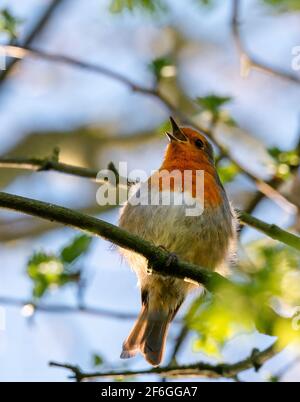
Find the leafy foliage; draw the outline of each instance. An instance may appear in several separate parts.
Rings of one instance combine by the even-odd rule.
[[[291,174],[291,169],[296,167],[299,166],[300,161],[299,152],[296,150],[287,151],[283,151],[276,147],[275,147],[268,150],[270,154],[275,160],[277,163],[277,176],[282,178],[285,179],[289,179]]]
[[[110,11],[113,13],[119,13],[124,11],[127,10],[132,12],[136,9],[144,10],[153,13],[165,9],[165,7],[160,0],[112,0],[111,3],[110,7]]]
[[[195,349],[216,357],[221,356],[223,346],[231,339],[239,334],[253,332],[256,328],[262,333],[278,337],[280,346],[285,346],[291,342],[300,339],[300,332],[293,327],[293,319],[288,319],[281,315],[281,309],[268,307],[272,305],[294,308],[300,304],[299,288],[300,284],[300,258],[299,253],[286,247],[267,244],[262,243],[251,245],[251,257],[255,259],[255,265],[252,272],[247,272],[243,282],[234,289],[226,287],[217,288],[213,296],[208,295],[195,301],[185,317],[188,327],[198,334],[198,338],[195,344]]]
[[[103,365],[104,364],[104,360],[103,356],[99,355],[101,354],[95,353],[92,357],[92,361],[93,367],[99,367]]]
[[[8,34],[9,38],[12,40],[17,38],[17,33],[18,27],[19,25],[22,21],[13,16],[8,9],[4,9],[0,11],[0,32],[2,31]]]
[[[199,97],[196,99],[196,103],[201,106],[204,110],[208,110],[212,112],[216,112],[217,111],[225,104],[231,101],[233,99],[232,98],[228,96],[224,97],[225,96],[219,96],[214,94],[210,94],[205,97]]]
[[[62,287],[67,284],[72,283],[79,283],[81,276],[81,270],[76,265],[76,261],[81,257],[85,255],[89,249],[91,242],[91,238],[85,235],[81,236],[78,236],[68,245],[62,249],[60,253],[56,254],[51,254],[43,252],[34,253],[27,264],[27,273],[33,283],[33,297],[37,299],[41,298],[49,290],[56,288]]]
[[[61,258],[63,262],[70,264],[72,263],[81,256],[88,251],[89,248],[92,241],[92,238],[86,235],[83,235],[75,237],[71,244],[65,247],[61,252]]]
[[[282,12],[289,11],[295,11],[300,10],[300,0],[261,0],[265,3],[276,8],[277,10]]]
[[[227,114],[223,114],[222,111],[222,107],[226,104],[232,101],[232,98],[229,96],[219,96],[214,94],[210,94],[204,97],[197,97],[195,100],[196,104],[200,106],[201,110],[204,111],[211,113],[213,121],[215,122],[221,120],[226,123],[227,121],[230,125],[234,124],[234,122],[232,118]]]
[[[240,172],[239,168],[234,163],[227,161],[225,162],[227,163],[222,163],[222,164],[218,166],[218,173],[223,184],[226,184],[232,182]]]
[[[161,57],[163,58],[158,58],[152,61],[149,66],[150,69],[155,76],[157,82],[159,82],[162,78],[167,77],[169,76],[169,72],[175,72],[176,68],[170,59],[165,57]]]
[[[200,6],[205,6],[205,7],[209,6],[210,7],[215,5],[215,0],[196,0],[198,4],[202,5]]]

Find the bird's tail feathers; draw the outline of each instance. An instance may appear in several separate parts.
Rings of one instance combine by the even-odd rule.
[[[134,357],[137,353],[139,351],[145,328],[147,322],[147,318],[148,310],[146,305],[143,305],[140,313],[129,335],[123,344],[123,349],[121,355],[121,359],[128,359]]]
[[[161,362],[165,347],[167,334],[170,322],[173,319],[174,313],[170,312],[168,313],[164,311],[153,311],[149,309],[147,305],[143,305],[141,312],[130,334],[123,345],[123,350],[121,356],[122,359],[134,357],[139,350],[145,357],[148,362],[154,366],[158,366]]]

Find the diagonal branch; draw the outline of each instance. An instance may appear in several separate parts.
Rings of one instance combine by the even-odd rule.
[[[98,171],[92,169],[75,166],[58,162],[57,161],[39,158],[0,158],[0,168],[15,169],[35,171],[39,172],[44,171],[54,171],[88,179],[97,182]]]
[[[36,23],[26,37],[23,44],[25,47],[30,45],[38,36],[42,32],[53,15],[64,0],[52,0]],[[5,70],[1,72],[0,77],[0,87],[18,60],[13,58],[8,64]]]
[[[105,174],[101,175],[99,174],[100,172],[94,169],[85,168],[68,164],[63,163],[50,157],[51,158],[0,158],[0,168],[15,169],[34,171],[36,172],[53,171],[77,177],[82,178],[88,179],[96,183],[103,184],[109,180],[105,176]],[[116,180],[118,186],[127,188],[136,183],[134,183],[127,180],[127,179],[120,176],[118,171],[115,166],[111,161],[105,171],[108,170],[115,174]]]
[[[87,373],[82,371],[79,367],[68,364],[62,364],[54,362],[50,362],[50,366],[53,367],[64,368],[69,370],[75,375],[71,378],[75,378],[79,382],[86,379],[109,378],[120,379],[128,377],[132,377],[138,375],[159,375],[163,377],[178,378],[198,377],[215,378],[234,378],[242,372],[254,368],[257,372],[263,365],[263,364],[272,358],[277,354],[277,348],[275,343],[265,350],[261,352],[255,349],[248,358],[239,362],[232,364],[225,364],[213,365],[205,363],[199,363],[188,365],[159,367],[148,370],[124,371],[118,371]]]
[[[230,283],[219,274],[207,270],[196,265],[182,261],[174,262],[170,269],[168,265],[169,253],[155,246],[149,242],[118,227],[104,221],[70,209],[52,204],[2,192],[0,192],[0,207],[10,210],[21,212],[44,219],[60,223],[88,233],[95,236],[99,236],[123,248],[134,251],[144,256],[149,262],[155,271],[165,275],[170,275],[185,279],[189,278],[206,286],[211,288],[212,282]],[[277,226],[268,224],[247,214],[239,211],[242,222],[250,225],[273,239],[277,240],[300,251],[300,237],[292,234],[282,229]]]
[[[104,221],[70,209],[47,203],[6,193],[0,192],[0,207],[10,210],[21,212],[44,219],[60,223],[85,232],[95,236],[99,236],[111,242],[120,247],[134,251],[144,256],[149,262],[154,271],[164,275],[171,275],[183,279],[188,278],[204,285],[210,290],[217,284],[226,284],[230,285],[230,282],[217,273],[211,272],[196,265],[182,261],[174,262],[170,267],[168,263],[169,257],[169,253],[145,240],[111,224]]]
[[[0,220],[0,242],[7,242],[16,241],[20,240],[24,238],[33,237],[33,238],[42,234],[45,232],[55,230],[61,226],[56,222],[55,224],[54,222],[38,220],[31,216],[27,217],[22,216],[22,217],[16,219]],[[99,215],[106,212],[111,211],[116,207],[107,205],[102,207],[95,205],[95,202],[91,200],[89,205],[79,209],[79,211],[90,215]]]
[[[0,305],[3,306],[23,307],[29,305],[33,307],[33,312],[38,311],[45,313],[62,314],[81,313],[83,314],[95,316],[120,320],[131,320],[136,318],[136,314],[126,313],[104,309],[96,307],[86,306],[73,306],[58,304],[41,304],[43,303],[36,304],[24,299],[16,299],[16,298],[0,296]]]
[[[4,51],[7,56],[12,57],[16,59],[24,59],[25,57],[32,56],[38,57],[51,62],[60,63],[86,70],[105,76],[121,83],[129,87],[132,91],[141,93],[147,95],[157,96],[155,89],[148,88],[140,85],[136,83],[132,80],[121,74],[113,71],[103,66],[79,60],[72,57],[67,56],[58,54],[49,53],[41,50],[35,49],[25,46],[3,46]]]
[[[270,65],[260,60],[256,57],[250,54],[245,45],[242,38],[240,30],[240,12],[242,1],[240,0],[232,0],[232,11],[231,26],[233,37],[241,58],[241,68],[243,69],[242,74],[247,76],[252,67],[253,68],[262,71],[293,83],[300,84],[300,77],[297,76],[284,70]]]
[[[269,224],[258,219],[252,216],[247,213],[242,211],[238,211],[239,217],[241,222],[265,234],[271,238],[278,241],[290,246],[300,251],[300,237],[284,230],[283,230],[278,226],[273,224]]]

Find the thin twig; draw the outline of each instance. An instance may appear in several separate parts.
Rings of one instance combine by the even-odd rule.
[[[87,179],[100,184],[107,182],[107,179],[104,174],[100,176],[99,171],[92,169],[80,167],[55,161],[50,158],[0,158],[0,168],[14,169],[27,170],[38,172],[50,171],[54,171],[70,175]],[[116,180],[120,186],[123,182],[125,187],[133,183],[128,183],[127,178],[123,178],[122,181],[117,174]],[[115,172],[116,170],[114,166],[111,161],[107,170]]]
[[[160,367],[147,370],[131,370],[88,373],[83,372],[79,367],[68,364],[63,364],[55,362],[51,362],[48,364],[52,367],[64,368],[72,371],[76,380],[81,381],[87,379],[108,378],[112,378],[116,379],[120,378],[133,377],[139,375],[159,375],[163,377],[176,378],[191,378],[195,377],[218,378],[236,378],[237,375],[246,370],[253,368],[257,371],[262,367],[264,363],[274,357],[277,353],[276,344],[274,344],[262,352],[255,351],[246,359],[234,364],[225,364],[213,365],[205,363],[198,363],[189,365]]]
[[[269,224],[258,219],[242,211],[237,211],[241,222],[265,234],[271,238],[278,241],[282,242],[289,246],[297,249],[300,251],[299,245],[300,237],[289,232],[283,230],[278,226],[273,224]]]
[[[233,37],[241,59],[241,69],[242,75],[247,76],[252,68],[262,71],[285,80],[289,81],[293,83],[300,84],[300,77],[288,72],[284,70],[270,65],[258,59],[256,56],[250,55],[249,51],[247,50],[242,38],[240,30],[240,13],[242,2],[241,0],[232,0],[232,10],[231,25]]]
[[[244,208],[247,213],[251,215],[255,210],[257,207],[265,197],[265,196],[262,192],[256,191],[254,195],[245,208]],[[297,155],[298,155],[299,161],[298,163],[290,167],[290,174],[294,176],[296,173],[297,175],[300,165],[300,123],[297,131],[297,135],[298,139],[295,148],[294,148]],[[285,182],[283,178],[275,176],[271,179],[270,179],[268,183],[272,188],[279,189],[281,185]],[[243,231],[245,230],[246,226],[243,226],[240,231],[240,235],[242,235]],[[300,209],[300,203],[299,205],[295,204],[299,211]]]
[[[53,314],[82,314],[111,319],[122,320],[135,320],[137,316],[137,313],[129,313],[111,310],[102,308],[83,305],[73,306],[62,304],[55,304],[33,303],[32,301],[28,300],[10,297],[0,296],[0,306],[9,306],[22,308],[29,305],[33,308],[33,313],[38,312]],[[175,319],[172,323],[178,324],[183,321],[180,319]]]
[[[60,304],[48,304],[48,305],[41,303],[36,304],[24,299],[19,299],[11,297],[6,297],[0,296],[0,306],[12,306],[21,308],[28,305],[32,306],[33,311],[39,311],[44,313],[63,314],[74,314],[79,313],[107,318],[122,320],[131,320],[136,318],[136,314],[132,313],[124,313],[117,311],[112,311],[105,309],[95,307],[87,306],[71,306]]]
[[[177,360],[177,356],[183,345],[190,331],[186,323],[183,323],[180,330],[179,334],[176,339],[175,342],[173,349],[171,353],[170,362],[169,364],[171,365]]]
[[[26,238],[35,237],[40,235],[45,232],[55,230],[60,228],[60,224],[55,222],[45,221],[38,220],[33,217],[22,216],[22,218],[12,219],[6,221],[0,220],[0,242],[14,242]],[[81,212],[85,213],[89,215],[98,215],[107,212],[112,211],[116,206],[102,206],[96,205],[94,200],[90,203],[92,204],[78,210]]]
[[[30,31],[26,37],[23,43],[25,47],[32,45],[31,44],[45,28],[55,12],[56,12],[57,8],[61,5],[64,0],[53,0],[49,4],[45,9],[45,10]],[[7,65],[5,70],[2,71],[0,75],[0,87],[4,81],[11,71],[14,66],[18,61],[17,59],[12,59]],[[14,44],[14,40],[11,44]]]

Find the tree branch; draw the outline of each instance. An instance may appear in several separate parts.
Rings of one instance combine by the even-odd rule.
[[[53,0],[46,8],[37,22],[33,27],[25,39],[23,44],[25,47],[30,45],[44,29],[48,22],[61,4],[65,0]],[[18,61],[17,59],[13,59],[8,64],[5,70],[1,72],[0,77],[0,87],[14,66]]]
[[[171,275],[183,279],[188,278],[204,285],[207,289],[211,289],[216,285],[226,284],[230,286],[230,282],[218,274],[207,270],[196,265],[182,261],[174,262],[170,267],[168,263],[169,257],[169,253],[145,240],[138,237],[124,230],[102,220],[60,206],[18,196],[0,192],[0,207],[10,210],[17,211],[51,221],[58,222],[62,224],[87,233],[94,236],[99,236],[111,242],[120,247],[134,251],[144,256],[148,261],[154,271],[164,275]]]
[[[271,238],[287,245],[300,251],[300,237],[282,229],[276,225],[266,223],[242,211],[238,211],[239,216],[241,222],[265,234]]]
[[[177,356],[183,345],[190,331],[186,323],[183,323],[181,327],[180,331],[175,341],[171,355],[170,360],[170,365],[177,361]]]
[[[174,262],[170,267],[168,263],[169,257],[169,253],[145,240],[122,229],[104,221],[73,210],[44,202],[0,192],[0,207],[10,210],[21,212],[44,219],[60,223],[88,233],[95,236],[99,236],[111,242],[120,247],[134,251],[144,256],[149,262],[154,271],[164,275],[171,275],[183,279],[188,278],[201,284],[211,290],[216,285],[225,284],[231,286],[231,282],[220,275],[214,272],[209,271],[196,265],[182,261]],[[248,224],[276,240],[300,250],[300,238],[274,225],[270,225],[246,214],[240,211],[240,215],[243,222]]]
[[[6,55],[18,59],[23,59],[28,56],[35,56],[51,62],[60,63],[86,70],[105,76],[121,83],[129,87],[132,91],[140,93],[157,97],[157,94],[155,89],[145,87],[140,85],[136,83],[132,80],[123,75],[113,71],[103,66],[98,65],[73,58],[73,57],[45,52],[41,50],[30,48],[27,46],[3,46],[5,51]]]
[[[27,217],[22,216],[21,218],[14,219],[10,219],[6,221],[0,220],[0,242],[14,242],[25,238],[32,237],[36,237],[48,231],[56,230],[60,227],[60,223],[54,222],[38,220],[31,216]],[[116,207],[107,205],[102,207],[95,205],[95,202],[91,200],[89,205],[78,210],[89,215],[98,215],[107,212],[111,211]]]
[[[241,68],[243,68],[243,63],[245,66],[245,75],[248,75],[249,71],[253,68],[262,71],[293,83],[300,84],[300,77],[283,70],[279,68],[276,68],[263,62],[256,57],[252,56],[246,48],[241,36],[240,27],[240,10],[242,2],[241,0],[232,0],[232,12],[231,25],[233,37],[237,48],[240,54],[241,60]]]
[[[251,215],[253,215],[252,214],[260,203],[265,197],[263,193],[256,191],[246,207],[244,211]],[[300,166],[300,134],[299,130],[300,128],[300,124],[297,133],[298,139],[295,148],[297,154],[299,158],[299,162],[294,165],[290,167],[290,172],[293,176],[297,174]],[[284,179],[275,175],[275,176],[271,178],[268,182],[269,185],[274,188],[279,189],[281,185],[285,183]],[[246,226],[245,226],[240,230],[240,236],[243,232],[244,228],[246,228]],[[298,209],[299,212],[300,209],[300,204],[295,203]]]
[[[44,159],[38,158],[0,158],[0,168],[14,169],[27,170],[39,172],[44,171],[54,171],[88,179],[97,182],[97,177],[98,171],[96,170],[85,168],[80,167],[62,163],[45,158]]]
[[[72,371],[76,380],[81,381],[87,379],[108,378],[112,378],[116,379],[121,378],[132,377],[138,375],[159,375],[163,377],[180,378],[195,377],[218,378],[234,378],[242,372],[254,368],[257,372],[263,365],[263,364],[275,356],[277,352],[276,345],[275,343],[268,348],[261,352],[254,350],[248,358],[234,364],[225,364],[213,365],[205,363],[198,363],[189,365],[160,367],[147,370],[143,370],[129,371],[131,370],[105,372],[85,373],[77,366],[73,366],[69,364],[64,364],[53,362],[48,363],[52,367],[64,368]]]
[[[99,176],[99,171],[92,169],[80,167],[68,164],[62,163],[57,160],[53,160],[52,158],[42,158],[44,159],[36,158],[0,158],[0,168],[15,169],[27,170],[32,171],[38,172],[49,171],[53,171],[65,174],[82,178],[88,179],[96,183],[102,184],[107,182],[107,178]],[[117,185],[121,186],[123,182],[126,188],[134,183],[130,182],[124,177],[122,181],[116,168],[111,161],[107,169],[114,172],[116,176]]]
[[[79,313],[101,317],[105,318],[109,318],[121,320],[129,320],[136,319],[136,314],[132,313],[124,313],[117,311],[112,311],[100,308],[93,307],[87,306],[72,306],[57,304],[47,305],[42,303],[36,304],[31,302],[27,300],[18,299],[10,297],[6,297],[0,296],[0,305],[19,307],[23,307],[27,305],[31,305],[33,307],[34,311],[38,311],[46,313],[63,314],[68,314]]]

